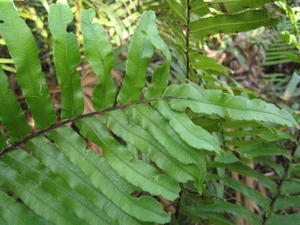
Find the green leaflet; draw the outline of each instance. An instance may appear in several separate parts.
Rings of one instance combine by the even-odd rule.
[[[65,179],[57,174],[53,174],[38,161],[28,154],[22,152],[12,154],[4,159],[5,163],[10,164],[10,167],[16,169],[21,175],[33,181],[38,183],[55,199],[62,199],[62,205],[67,209],[64,211],[72,210],[76,216],[84,221],[84,224],[95,225],[114,225],[114,222],[102,211],[97,209],[95,205],[91,203],[91,201],[83,196],[78,194],[76,191],[71,189],[68,183],[66,183]],[[78,219],[78,222],[75,224],[80,224]],[[45,201],[44,197],[41,199]]]
[[[178,184],[167,176],[158,172],[155,168],[147,164],[145,161],[137,159],[132,153],[119,143],[111,136],[108,133],[103,126],[100,121],[95,118],[87,118],[77,123],[80,129],[80,131],[83,135],[91,140],[99,146],[104,150],[104,157],[108,162],[123,178],[127,180],[134,185],[139,187],[144,190],[154,195],[160,195],[167,199],[171,200],[175,200],[179,196],[178,194],[180,190]]]
[[[126,74],[118,98],[119,103],[124,103],[139,100],[145,85],[145,77],[146,79],[148,65],[154,52],[154,48],[161,51],[165,58],[165,62],[156,68],[153,74],[151,84],[146,93],[147,98],[161,96],[168,84],[171,61],[171,54],[168,47],[160,36],[155,21],[156,17],[154,11],[147,11],[142,16],[140,24],[136,29],[131,41],[129,48],[128,57],[126,65]]]
[[[228,131],[224,131],[224,135],[227,137],[242,137],[253,136],[257,136],[264,140],[265,141],[270,142],[279,140],[284,139],[288,139],[292,140],[295,138],[287,132],[283,132],[277,129],[272,127],[265,126],[263,127],[246,129],[240,128],[242,129],[237,129]],[[289,158],[289,152],[285,150],[282,149],[282,153],[286,152],[285,153],[287,158]],[[266,154],[263,152],[259,153],[262,154]]]
[[[300,180],[294,180],[296,181],[291,180],[293,181],[287,181],[283,182],[281,191],[283,195],[284,194],[298,194],[300,189]]]
[[[24,159],[24,157],[32,157],[20,149],[18,150],[10,154],[4,159],[10,158],[10,160],[18,160],[16,164],[9,165],[1,160],[0,165],[0,181],[2,186],[14,192],[14,194],[23,200],[25,204],[29,206],[35,213],[44,217],[48,220],[52,221],[56,224],[66,225],[87,224],[73,213],[75,212],[68,209],[62,201],[57,201],[60,194],[53,186],[46,185],[33,179],[40,177],[34,173],[33,174],[31,169],[25,166],[23,161],[19,160],[20,156]],[[45,168],[41,166],[38,171],[41,172]],[[18,170],[10,166],[20,167]],[[48,192],[52,191],[52,194]],[[59,196],[55,196],[56,193]]]
[[[14,199],[2,191],[0,191],[0,214],[3,220],[3,223],[0,219],[0,224],[5,225],[22,225],[26,224],[35,225],[49,225],[51,224],[47,222],[41,218],[25,208],[24,206],[19,203]]]
[[[3,36],[13,60],[14,60],[17,71],[17,80],[20,85],[36,124],[36,128],[43,128],[47,127],[55,122],[55,114],[52,105],[51,105],[49,92],[44,77],[44,75],[41,71],[41,67],[36,44],[33,36],[29,29],[23,20],[20,19],[12,1],[8,0],[2,0],[0,3],[0,20],[4,21],[4,23],[0,24],[0,32]]]
[[[234,225],[234,222],[231,220],[222,215],[215,213],[207,212],[209,213],[203,212],[194,212],[193,209],[185,210],[187,209],[182,209],[182,213],[187,216],[191,218],[195,221],[199,222],[200,224],[204,222],[208,221],[209,224],[220,225]]]
[[[203,128],[194,124],[190,118],[184,113],[174,111],[173,112],[165,102],[158,102],[157,106],[164,117],[168,119],[171,126],[184,141],[189,145],[194,148],[198,149],[202,149],[212,151],[219,153],[222,151],[218,139],[213,136]]]
[[[108,215],[115,221],[119,224],[124,224],[141,225],[141,223],[131,217],[123,211],[106,197],[100,190],[96,188],[80,169],[70,162],[68,158],[53,144],[45,138],[36,138],[30,142],[26,145],[43,164],[47,166],[57,176],[62,178],[67,181],[71,188],[79,194],[83,196],[93,203],[99,211],[104,211],[108,214],[102,216],[107,219],[107,215]]]
[[[240,174],[244,176],[252,177],[258,180],[258,182],[265,186],[267,188],[271,191],[271,193],[275,194],[277,190],[277,187],[275,182],[266,176],[249,167],[244,165],[241,163],[229,163],[225,164],[217,162],[212,162],[208,165],[218,168],[226,168],[232,170],[230,171],[235,171],[239,174]]]
[[[273,171],[277,171],[276,172],[281,178],[284,174],[285,170],[283,166],[277,163],[271,159],[268,158],[270,157],[258,157],[253,160],[256,162],[264,163],[267,166],[273,169],[275,170]]]
[[[95,109],[99,110],[113,106],[115,99],[116,94],[116,90],[113,79],[110,75],[112,69],[114,65],[114,57],[112,51],[112,46],[110,42],[106,39],[106,34],[104,29],[100,24],[92,23],[93,18],[95,17],[95,13],[93,9],[86,10],[81,10],[81,26],[84,39],[84,50],[86,57],[97,76],[99,83],[94,90],[92,101]]]
[[[118,96],[118,100],[121,104],[131,102],[140,99],[141,94],[145,84],[145,79],[147,71],[148,65],[154,52],[152,44],[148,36],[148,30],[152,27],[151,24],[155,23],[155,13],[152,11],[148,11],[143,14],[140,22],[135,31],[132,37],[129,47],[128,54],[128,58],[126,64],[126,72],[120,92]]]
[[[188,99],[172,99],[168,100],[172,109],[179,111],[183,111],[187,108],[189,108],[196,113],[201,113],[209,115],[216,115],[226,119],[243,120],[252,121],[250,120],[260,121],[268,123],[269,122],[282,125],[286,125],[291,127],[295,126],[299,126],[291,114],[284,110],[278,108],[274,105],[258,99],[251,100],[241,96],[234,96],[214,90],[202,90],[194,84],[190,83],[189,84],[177,85],[172,85],[167,88],[164,94],[166,96],[176,96]]]
[[[234,215],[245,219],[252,223],[253,225],[257,225],[261,224],[262,219],[258,216],[246,208],[237,204],[235,204],[221,200],[215,200],[212,202],[208,202],[202,201],[198,198],[193,205],[184,205],[181,207],[185,207],[185,210],[190,211],[194,214],[200,214],[204,212],[210,213],[215,212],[221,213],[223,212],[230,213]]]
[[[171,59],[172,57],[168,47],[163,40],[159,35],[159,32],[156,25],[154,20],[154,22],[149,25],[149,28],[147,32],[148,37],[155,48],[161,51],[165,58],[165,62],[161,65],[156,68],[152,76],[151,84],[149,88],[147,90],[146,95],[148,98],[153,97],[158,97],[162,95],[164,91],[168,84],[170,71]]]
[[[138,105],[135,107],[130,108],[125,111],[129,118],[131,118],[142,127],[149,132],[149,134],[155,138],[157,142],[161,144],[164,148],[172,157],[177,158],[177,160],[184,164],[192,164],[199,165],[203,160],[203,156],[200,151],[196,151],[181,140],[181,138],[174,131],[170,126],[163,116],[149,105]]]
[[[195,38],[203,38],[209,35],[220,33],[227,33],[227,34],[246,31],[255,29],[261,26],[273,26],[277,24],[278,20],[269,17],[267,11],[263,10],[248,10],[248,11],[235,15],[222,15],[211,17],[199,19],[199,20],[191,23],[189,27],[190,27],[190,34]]]
[[[85,151],[86,145],[82,138],[68,127],[61,127],[52,132],[49,136],[52,139],[60,146],[60,148],[69,159],[73,163],[80,168],[91,181],[95,187],[100,189],[105,196],[129,215],[144,222],[163,223],[169,221],[170,217],[168,214],[163,211],[161,205],[154,199],[148,196],[143,196],[136,198],[131,195],[136,191],[135,187],[120,177],[110,165],[106,161],[104,158],[94,151]]]
[[[263,208],[263,210],[267,213],[269,212],[270,208],[270,199],[267,198],[260,193],[260,192],[249,187],[232,178],[223,178],[223,181],[224,179],[226,185],[232,188],[253,200],[254,201]]]
[[[136,124],[133,120],[128,119],[122,111],[115,111],[106,116],[105,122],[107,127],[112,130],[115,134],[121,137],[140,151],[148,155],[150,159],[156,163],[158,167],[159,167],[172,177],[178,181],[184,183],[190,180],[197,182],[195,186],[199,189],[201,189],[203,182],[204,177],[203,170],[203,165],[196,166],[192,164],[186,165],[181,163],[178,159],[173,157],[169,154],[167,149],[161,144],[148,132],[141,127]]]
[[[258,144],[254,144],[241,147],[237,148],[237,151],[248,154],[253,157],[268,156],[282,155],[288,159],[291,159],[291,157],[290,153],[286,150],[275,144],[269,143],[256,143]]]
[[[224,151],[223,154],[217,155],[214,160],[217,162],[223,163],[226,164],[239,162],[239,158],[236,157],[232,152],[228,151]],[[212,163],[212,165],[215,163],[211,162],[208,164]]]
[[[296,208],[300,208],[300,196],[292,196],[288,197],[281,197],[277,199],[274,205],[274,211],[283,210],[290,207]]]
[[[258,143],[262,143],[264,141],[260,139],[251,139],[241,140],[235,139],[237,140],[226,140],[226,142],[228,145],[232,145],[238,147],[244,147],[249,146],[253,145],[252,146]]]
[[[210,11],[206,2],[203,1],[205,0],[192,0],[190,4],[191,10],[190,10],[191,12],[201,16],[203,16],[209,13]]]
[[[219,63],[216,59],[208,57],[202,54],[201,53],[200,55],[198,51],[192,51],[190,54],[190,62],[192,66],[196,69],[201,71],[205,71],[205,72],[210,75],[204,75],[203,72],[198,75],[202,77],[206,76],[208,81],[209,80],[219,82],[221,82],[219,80],[215,78],[212,74],[220,75],[226,77],[227,79],[232,81],[232,82],[237,84],[237,86],[240,86],[236,81],[225,74],[224,72],[230,70],[230,68],[226,67]]]
[[[1,105],[0,116],[0,120],[6,127],[12,139],[11,141],[15,141],[20,139],[25,136],[30,132],[30,128],[26,121],[24,114],[18,102],[11,89],[9,89],[9,86],[7,77],[3,70],[0,67],[0,99]],[[15,128],[18,127],[18,129]]]
[[[215,72],[213,73],[219,74],[224,72],[225,71],[229,70],[228,68],[220,64],[213,62],[208,62],[205,60],[201,61],[203,62],[199,61],[201,62],[192,62],[192,65],[196,68],[201,70]]]
[[[270,0],[226,0],[205,0],[206,4],[211,6],[212,7],[217,9],[220,10],[225,13],[230,12],[237,12],[251,8],[257,8],[263,6],[263,5],[268,3],[272,1]]]
[[[286,176],[291,177],[297,177],[298,175],[299,173],[300,175],[300,164],[297,162],[293,163],[291,163],[290,162],[289,167],[288,175]]]
[[[294,213],[296,214],[284,215],[276,215],[272,216],[267,220],[266,225],[280,225],[284,224],[293,225],[298,225],[300,220],[300,214],[298,213]]]
[[[225,216],[217,214],[211,213],[204,213],[205,218],[208,218],[208,222],[212,224],[221,225],[234,225],[231,220],[227,219]]]
[[[167,6],[171,8],[171,9],[176,16],[177,14],[177,18],[181,20],[182,23],[186,23],[185,7],[184,6],[183,1],[179,2],[181,1],[171,0],[166,0]]]
[[[49,27],[54,39],[54,61],[56,69],[56,74],[59,81],[61,93],[61,98],[62,118],[68,118],[76,116],[83,112],[83,99],[80,81],[80,74],[76,71],[76,67],[80,65],[80,55],[79,48],[75,34],[67,32],[67,27],[73,20],[73,16],[71,10],[67,4],[63,3],[58,3],[50,5],[50,11],[48,15]]]
[[[221,177],[217,175],[209,174],[208,175],[208,179],[211,180],[220,180],[224,181],[224,184],[229,187],[239,192],[245,196],[251,199],[256,202],[259,206],[261,206],[263,210],[267,213],[270,211],[270,204],[271,200],[262,195],[260,192],[230,177]]]

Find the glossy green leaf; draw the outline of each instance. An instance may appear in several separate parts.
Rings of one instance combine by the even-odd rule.
[[[82,31],[84,39],[84,50],[86,57],[97,76],[99,84],[95,87],[92,100],[94,107],[98,110],[113,106],[115,100],[116,90],[114,82],[110,74],[112,69],[114,65],[114,57],[112,51],[112,46],[110,42],[106,39],[106,33],[102,26],[96,23],[92,23],[95,13],[93,9],[86,10],[81,10],[81,23]]]
[[[134,185],[139,187],[148,192],[154,195],[160,195],[167,199],[171,200],[175,200],[178,196],[180,188],[176,182],[167,176],[156,171],[155,168],[147,164],[145,161],[137,159],[132,153],[119,143],[111,136],[108,133],[103,126],[100,121],[95,118],[88,118],[78,123],[80,130],[83,135],[91,140],[99,146],[104,150],[104,157],[108,162],[123,178],[127,180]]]
[[[71,198],[65,198],[66,192],[62,192],[58,191],[58,187],[54,183],[55,181],[47,178],[47,174],[42,174],[42,172],[48,171],[42,166],[33,167],[33,165],[25,164],[25,160],[29,157],[32,159],[30,155],[19,149],[5,157],[6,164],[1,159],[0,166],[1,185],[13,192],[17,196],[37,214],[42,216],[54,224],[71,225],[88,224],[79,218],[73,211],[68,209],[65,204],[69,201],[74,202]],[[57,199],[64,199],[64,201],[57,201]],[[12,161],[13,165],[9,165]],[[69,203],[69,207],[71,207],[71,203]]]
[[[250,100],[241,96],[234,96],[214,90],[201,90],[198,86],[191,84],[176,85],[172,85],[167,88],[164,94],[166,96],[176,96],[187,99],[172,99],[168,100],[172,109],[179,111],[185,111],[186,108],[190,108],[193,112],[219,116],[226,119],[243,120],[249,121],[253,120],[290,126],[290,127],[299,126],[291,114],[290,114],[285,110],[277,108],[276,106],[258,99]]]
[[[259,162],[264,164],[264,165],[269,167],[271,168],[281,177],[283,176],[285,172],[285,168],[280,164],[277,163],[268,157],[258,157],[254,159],[255,162]]]
[[[138,198],[131,196],[136,190],[136,188],[118,175],[114,169],[110,166],[104,158],[94,151],[85,151],[86,145],[83,139],[77,134],[67,127],[62,127],[53,132],[49,135],[60,147],[60,148],[71,161],[73,163],[80,168],[91,181],[95,187],[100,189],[106,197],[128,214],[133,217],[145,222],[165,223],[170,219],[168,214],[163,211],[161,205],[154,199],[148,196],[142,196]]]
[[[295,163],[291,163],[290,161],[289,166],[288,176],[289,178],[296,177],[300,174],[300,164],[296,162]]]
[[[284,215],[276,215],[272,216],[267,220],[266,225],[280,225],[284,224],[293,225],[298,225],[300,220],[300,214],[298,213],[294,213],[296,214]]]
[[[191,10],[191,12],[196,14],[199,15],[203,16],[209,13],[210,11],[208,7],[208,4],[203,0],[192,0],[190,4]]]
[[[22,225],[26,224],[37,225],[50,225],[50,223],[46,222],[46,221],[25,208],[25,206],[19,203],[14,199],[7,194],[2,191],[0,191],[0,214],[3,220],[5,220],[0,224],[5,225]]]
[[[158,142],[151,134],[138,125],[133,121],[127,118],[123,112],[119,111],[115,111],[108,116],[106,120],[106,124],[109,129],[132,145],[138,150],[148,155],[150,159],[156,163],[158,167],[162,169],[168,174],[175,179],[180,182],[186,182],[191,180],[196,182],[196,187],[201,188],[203,183],[204,175],[204,165],[200,164],[198,167],[193,164],[187,164],[180,163],[179,159],[172,157],[168,152],[169,150],[165,149],[163,145]]]
[[[258,143],[256,144],[248,145],[241,147],[237,148],[237,151],[251,155],[252,157],[269,156],[281,155],[287,158],[287,159],[291,159],[291,156],[289,152],[285,149],[275,144],[269,143]]]
[[[0,32],[3,36],[13,60],[14,60],[17,71],[17,81],[21,87],[34,119],[36,123],[36,128],[44,128],[54,123],[55,121],[55,114],[52,105],[51,105],[49,92],[44,77],[44,75],[41,71],[41,67],[37,47],[33,36],[30,30],[22,19],[19,17],[12,1],[8,0],[2,0],[0,3],[0,20],[4,21],[0,25]]]
[[[225,70],[226,72],[228,69],[228,68],[216,63],[212,63],[203,61],[204,62],[198,62],[192,63],[195,68],[198,69],[206,71],[209,73],[210,72],[218,74],[223,74]]]
[[[163,116],[153,108],[148,105],[138,105],[138,106],[130,108],[125,112],[128,116],[128,118],[132,118],[137,123],[151,134],[156,140],[156,141],[160,143],[172,157],[177,158],[181,163],[186,164],[199,164],[199,158],[203,157],[199,151],[196,151],[181,140],[180,136],[176,134],[176,133],[170,126]]]
[[[264,196],[258,191],[239,182],[234,179],[229,178],[225,178],[225,181],[228,186],[240,192],[244,195],[248,197],[261,206],[265,212],[269,212],[270,203],[270,199],[269,199]]]
[[[166,2],[168,6],[177,17],[177,18],[181,20],[181,22],[186,23],[187,18],[186,16],[184,3],[182,1],[166,0]]]
[[[224,212],[233,214],[234,215],[245,219],[252,223],[253,225],[257,225],[261,224],[262,219],[258,216],[253,213],[249,210],[240,205],[236,204],[235,204],[221,200],[215,200],[212,202],[207,202],[199,200],[196,200],[196,201],[193,205],[189,206],[187,206],[185,210],[189,210],[196,214],[198,213],[201,214],[201,212],[216,212],[220,213]]]
[[[162,95],[164,91],[168,84],[170,72],[171,58],[171,54],[168,47],[161,37],[159,36],[159,32],[155,23],[156,22],[154,22],[149,25],[148,33],[148,37],[155,48],[156,49],[161,51],[164,56],[165,60],[165,62],[161,65],[156,68],[153,73],[150,87],[147,90],[146,96],[149,98],[150,97],[158,97]]]
[[[234,222],[231,220],[222,215],[217,214],[213,212],[200,212],[196,208],[194,213],[194,207],[189,207],[188,209],[186,208],[182,209],[182,214],[187,216],[194,221],[201,223],[206,222],[216,225],[234,225]]]
[[[293,207],[294,208],[300,208],[300,196],[292,196],[288,197],[284,197],[278,198],[275,202],[274,206],[274,210],[283,210],[287,208]]]
[[[33,158],[27,154],[20,154],[25,152],[20,152],[15,154],[14,157],[9,157],[5,158],[5,162],[9,164],[14,164],[10,166],[19,171],[20,174],[30,179],[34,182],[40,183],[42,187],[47,187],[48,194],[52,194],[53,198],[59,199],[63,199],[62,203],[66,209],[65,211],[72,210],[77,217],[82,219],[85,224],[106,225],[113,225],[114,223],[112,219],[107,216],[107,214],[97,208],[86,196],[80,195],[77,191],[70,188],[70,186],[60,174],[53,174],[47,169],[37,160]]]
[[[210,165],[214,167],[221,168],[226,168],[236,172],[241,175],[251,177],[257,179],[259,183],[260,183],[269,189],[272,193],[276,193],[277,189],[276,183],[266,176],[249,167],[244,165],[241,163],[230,163],[226,164],[215,162],[211,162]]]
[[[257,8],[262,6],[272,1],[270,0],[226,0],[205,0],[206,3],[212,7],[221,11],[225,13],[232,12],[237,12],[251,8]]]
[[[83,98],[80,81],[80,73],[76,70],[80,63],[80,55],[79,48],[75,34],[67,31],[67,26],[73,21],[73,17],[70,7],[65,3],[58,3],[50,5],[50,10],[48,18],[50,30],[53,36],[54,42],[54,60],[56,71],[56,75],[58,79],[60,85],[61,95],[61,100],[62,118],[68,118],[76,116],[83,112]]]
[[[206,150],[213,151],[217,153],[221,152],[220,144],[217,138],[213,136],[203,128],[194,124],[190,118],[184,113],[173,111],[170,108],[165,102],[158,102],[157,106],[159,110],[164,117],[168,119],[171,126],[184,141],[190,146],[196,149]]]
[[[270,209],[270,199],[269,199],[264,196],[258,191],[253,189],[254,188],[249,187],[242,183],[232,178],[228,177],[220,177],[216,175],[211,175],[210,173],[209,178],[210,179],[214,179],[223,180],[225,183],[225,185],[241,193],[245,196],[253,200],[254,201],[263,208],[266,213],[268,213]]]
[[[32,151],[35,157],[36,157],[54,173],[58,176],[62,178],[69,184],[71,189],[75,190],[78,194],[83,196],[93,203],[98,210],[106,212],[106,215],[103,213],[104,218],[109,221],[108,216],[119,224],[124,224],[141,225],[138,221],[131,217],[117,206],[101,192],[101,190],[96,188],[80,169],[70,162],[70,160],[53,144],[45,138],[36,138],[30,142],[25,146]]]
[[[266,11],[262,10],[250,10],[248,11],[234,15],[220,15],[212,17],[202,18],[197,21],[191,23],[189,27],[190,27],[190,34],[195,38],[203,38],[209,35],[212,35],[220,33],[225,33],[227,34],[247,31],[252,30],[258,28],[262,26],[273,26],[277,24],[278,20],[271,18]]]
[[[128,58],[126,64],[126,72],[120,92],[118,96],[118,101],[121,103],[126,103],[138,100],[141,96],[143,88],[144,88],[148,65],[154,52],[153,46],[148,36],[149,29],[153,28],[151,24],[155,23],[155,14],[152,10],[144,13],[139,24],[136,29],[134,33],[131,41],[129,47],[128,54]]]
[[[1,105],[0,116],[0,120],[6,127],[13,141],[19,140],[25,136],[30,132],[30,128],[26,121],[24,114],[18,102],[11,89],[9,89],[8,79],[7,76],[1,68],[0,69],[0,99]],[[18,127],[18,129],[15,128]],[[11,113],[14,112],[13,114]]]

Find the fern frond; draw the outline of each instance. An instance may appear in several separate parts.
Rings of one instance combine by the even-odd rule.
[[[18,203],[16,199],[15,199],[3,192],[0,192],[0,212],[1,216],[0,220],[1,224],[22,224],[43,225],[49,225],[49,223],[40,217],[27,210],[24,206]]]
[[[151,166],[147,165],[145,161],[139,159],[135,154],[119,143],[112,137],[109,134],[105,129],[101,122],[95,118],[88,118],[84,120],[77,123],[80,130],[83,135],[88,138],[101,147],[104,152],[104,156],[107,160],[110,165],[125,179],[134,185],[139,187],[144,190],[154,195],[159,195],[163,196],[167,199],[171,200],[175,200],[179,196],[178,194],[180,189],[177,183],[169,177],[157,171]]]
[[[162,145],[165,143],[159,143],[156,139],[140,126],[132,121],[132,123],[129,119],[123,112],[119,111],[114,112],[109,114],[106,124],[108,128],[112,130],[115,134],[121,137],[129,143],[136,147],[140,151],[148,155],[152,161],[153,161],[162,169],[168,174],[175,179],[181,182],[186,182],[190,180],[193,180],[197,182],[197,187],[201,187],[204,178],[205,168],[203,158],[200,162],[201,157],[200,153],[196,159],[189,157],[192,162],[190,162],[198,165],[189,164],[185,161],[188,159],[174,157],[169,153],[173,149],[167,149]],[[198,159],[197,163],[196,160]]]
[[[72,163],[69,157],[48,140],[44,138],[36,138],[31,142],[26,145],[33,151],[34,156],[38,159],[53,172],[53,173],[62,178],[69,184],[71,188],[77,191],[77,193],[83,196],[89,200],[98,210],[106,212],[107,215],[111,215],[112,219],[119,224],[134,224],[136,225],[141,224],[122,210],[116,205],[99,190],[93,184],[87,177],[82,170]],[[82,152],[82,154],[87,154],[87,152]],[[39,149],[42,144],[43,148]],[[71,131],[68,128],[67,131]]]
[[[83,113],[83,98],[82,91],[80,83],[80,75],[78,71],[76,71],[77,66],[79,66],[80,62],[80,56],[79,47],[77,43],[76,35],[73,33],[67,32],[67,28],[69,24],[73,21],[73,16],[71,10],[67,4],[61,3],[50,6],[49,17],[49,27],[54,39],[54,59],[56,70],[56,74],[59,81],[61,92],[61,98],[62,118],[66,118],[73,117],[79,115]]]
[[[178,111],[183,111],[187,108],[190,108],[194,113],[214,114],[227,119],[244,120],[254,120],[268,123],[269,122],[293,127],[298,125],[294,118],[286,111],[278,109],[274,105],[266,103],[257,99],[251,100],[238,96],[232,96],[218,91],[208,90],[202,90],[194,85],[190,84],[184,84],[180,86],[173,85],[168,87],[163,95],[170,96],[175,96],[189,98],[191,99],[189,100],[184,99],[176,101],[170,100],[170,104],[172,108]]]
[[[24,114],[13,93],[9,88],[9,86],[7,76],[4,71],[0,67],[0,100],[2,105],[2,109],[0,111],[0,121],[6,126],[7,130],[8,131],[11,138],[11,141],[14,141],[19,140],[25,136],[30,132],[30,128],[26,121]],[[15,116],[11,118],[11,112],[14,112]],[[18,129],[15,129],[15,124],[18,124]]]
[[[121,178],[119,174],[112,168],[104,158],[94,151],[85,152],[86,145],[83,139],[77,134],[67,127],[63,127],[55,130],[48,136],[52,139],[59,145],[61,149],[68,157],[72,162],[80,168],[96,187],[100,189],[108,198],[128,214],[142,221],[147,222],[165,223],[169,220],[169,216],[163,212],[159,203],[149,196],[143,196],[136,198],[130,195],[138,190],[136,188],[125,180]]]
[[[116,94],[116,89],[112,77],[110,77],[110,73],[114,65],[114,57],[112,51],[112,47],[110,43],[106,38],[105,31],[100,25],[96,23],[91,23],[95,15],[94,10],[91,9],[87,10],[83,10],[81,13],[81,23],[82,31],[84,39],[84,50],[87,58],[97,76],[99,83],[94,90],[93,97],[92,101],[96,109],[100,110],[112,106],[114,102]]]
[[[26,100],[31,111],[32,115],[36,122],[37,128],[44,128],[54,123],[56,119],[53,107],[50,101],[49,91],[45,81],[43,73],[41,71],[40,61],[38,55],[38,50],[34,40],[34,38],[30,30],[19,16],[13,5],[10,1],[1,1],[0,6],[0,18],[4,23],[0,24],[0,31],[4,38],[17,70],[17,79],[18,83],[22,89]]]
[[[142,91],[145,85],[145,79],[147,71],[147,68],[150,62],[151,58],[154,53],[154,49],[150,39],[148,38],[148,34],[149,30],[153,29],[153,25],[155,22],[155,13],[150,11],[145,13],[142,17],[141,20],[134,33],[129,48],[128,54],[128,58],[126,64],[126,73],[118,98],[119,103],[125,103],[136,100],[140,99]]]
[[[278,21],[269,17],[266,11],[260,10],[250,10],[240,14],[228,16],[229,15],[221,15],[213,17],[203,18],[190,24],[190,32],[193,37],[198,38],[202,38],[208,35],[211,35],[219,33],[232,33],[246,31],[258,28],[258,27],[267,25],[270,26],[277,25]]]

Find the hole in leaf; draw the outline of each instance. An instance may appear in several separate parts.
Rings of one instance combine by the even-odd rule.
[[[73,23],[72,25],[68,25],[67,28],[67,32],[70,33],[76,32],[76,27]]]

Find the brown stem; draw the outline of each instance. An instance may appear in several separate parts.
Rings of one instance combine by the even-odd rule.
[[[17,147],[38,136],[43,135],[61,126],[69,123],[73,123],[77,121],[91,116],[100,115],[117,110],[124,109],[131,106],[140,104],[144,104],[156,101],[167,99],[187,99],[189,98],[184,98],[172,96],[163,96],[161,97],[149,99],[143,99],[138,101],[125,104],[111,107],[100,111],[90,112],[91,113],[82,114],[73,118],[62,120],[46,128],[33,133],[25,137],[21,140],[13,143],[9,146],[1,151],[0,153],[0,157],[1,157],[12,151]]]

